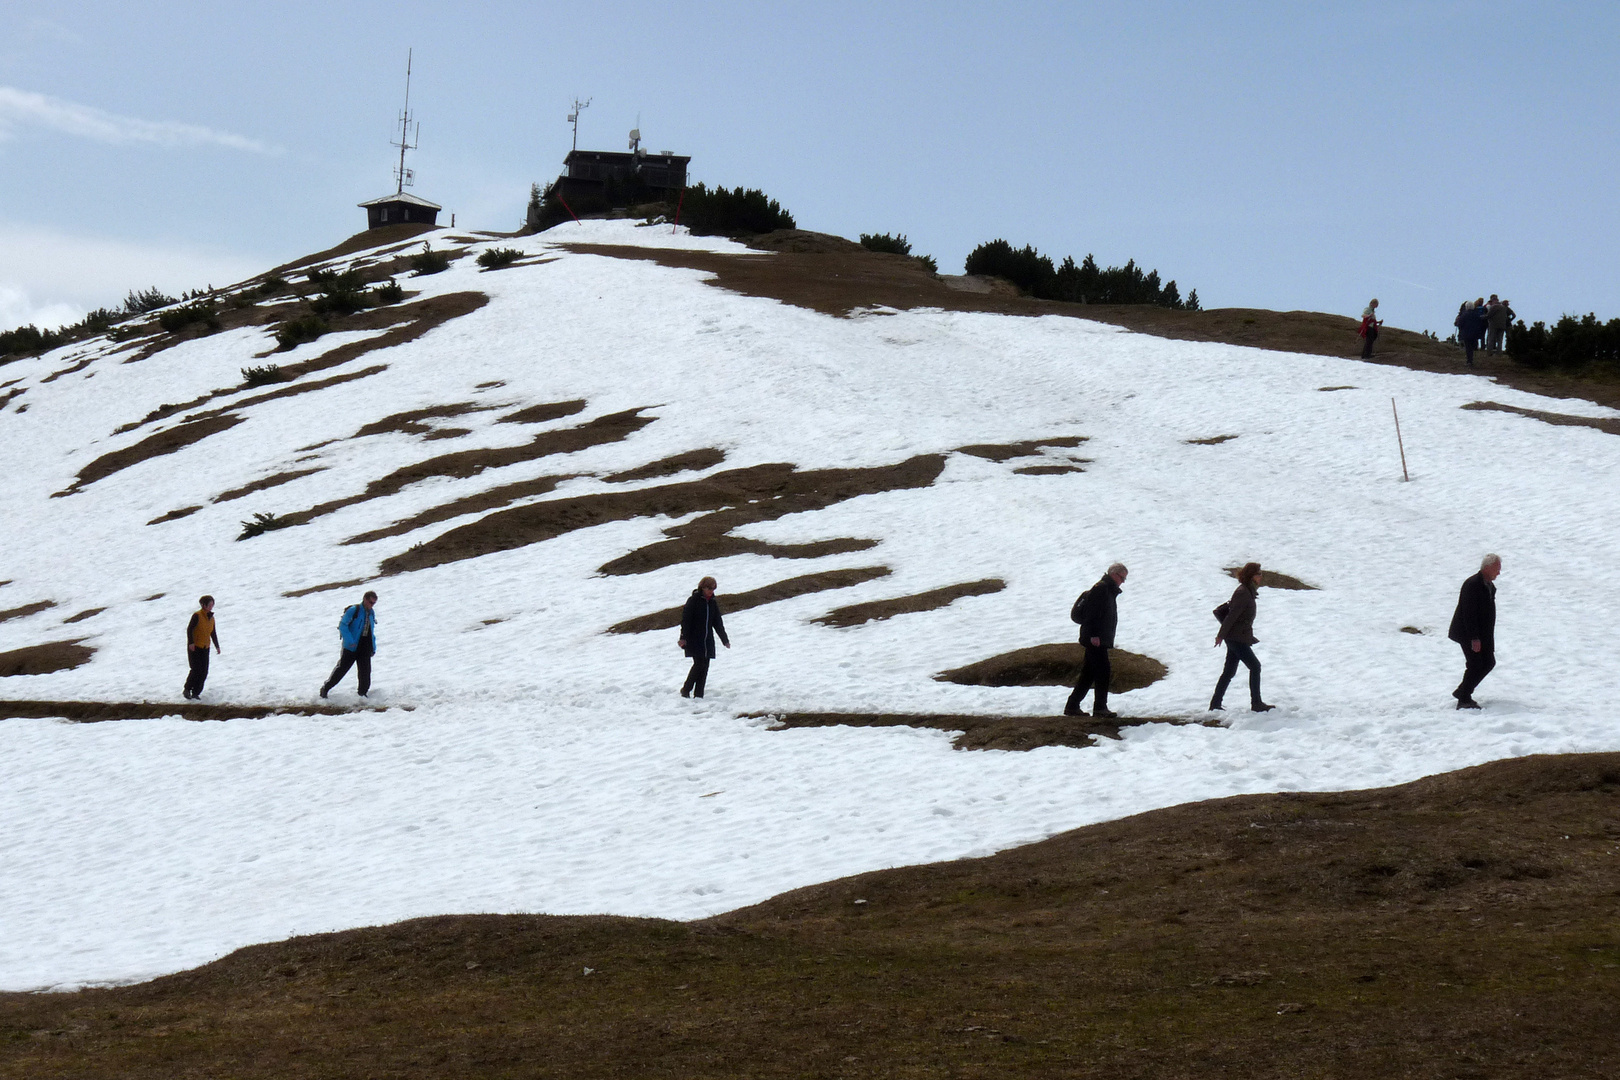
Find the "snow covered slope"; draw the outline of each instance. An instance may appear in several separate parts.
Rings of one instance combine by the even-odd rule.
[[[381,593],[373,712],[225,721],[0,722],[0,989],[140,979],[284,936],[449,912],[605,912],[691,919],[810,883],[879,867],[974,855],[1148,808],[1243,792],[1376,786],[1513,754],[1620,749],[1614,567],[1620,564],[1619,437],[1461,405],[1478,400],[1599,418],[1612,411],[1510,391],[1479,378],[1141,336],[1077,318],[876,310],[841,319],[712,287],[701,272],[569,251],[559,240],[739,251],[738,245],[595,221],[512,242],[535,259],[481,274],[469,253],[444,273],[400,282],[455,312],[417,338],[366,350],[390,328],[331,334],[280,355],[264,328],[230,329],[153,353],[98,339],[0,368],[0,520],[5,522],[0,610],[55,604],[0,622],[0,652],[75,639],[96,652],[79,668],[0,679],[5,699],[176,701],[184,674],[182,631],[199,593],[217,596],[221,643],[204,701],[308,704],[337,655],[336,617],[367,586]],[[1271,715],[1231,710],[1227,727],[1143,725],[1090,749],[954,751],[949,733],[900,727],[783,729],[738,714],[789,710],[1053,714],[1064,690],[957,686],[931,676],[1008,650],[1073,639],[1068,604],[1116,558],[1129,564],[1118,644],[1166,663],[1167,678],[1113,700],[1126,715],[1199,716],[1220,667],[1210,610],[1232,591],[1223,569],[1253,558],[1318,589],[1262,592],[1257,625]],[[681,700],[676,631],[606,632],[680,604],[706,572],[727,597],[804,576],[823,588],[733,613],[705,702]],[[1460,584],[1487,550],[1501,552],[1499,666],[1481,690],[1482,714],[1451,709],[1461,659],[1443,634]],[[836,608],[995,578],[1006,587],[935,609],[841,628],[812,621]],[[294,383],[230,391],[244,366],[307,364]],[[1413,482],[1401,483],[1389,399],[1398,398]],[[276,514],[300,524],[237,541],[251,514]]]

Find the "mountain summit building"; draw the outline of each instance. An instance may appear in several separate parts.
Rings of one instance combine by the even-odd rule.
[[[642,196],[635,201],[657,201],[674,198],[686,185],[687,166],[691,157],[665,152],[653,154],[638,148],[630,152],[585,151],[573,150],[565,157],[563,174],[558,177],[555,190],[570,204],[588,204],[602,199],[613,204],[615,196]]]
[[[441,205],[402,191],[357,204],[368,212],[368,229],[375,229],[389,225],[409,223],[435,226],[438,212],[442,209]]]

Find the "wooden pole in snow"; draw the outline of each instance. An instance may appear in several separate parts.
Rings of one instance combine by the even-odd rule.
[[[1403,470],[1403,481],[1409,481],[1410,479],[1404,454],[1404,444],[1401,435],[1399,424],[1398,412],[1394,397],[1392,397],[1391,402],[1401,459]]]

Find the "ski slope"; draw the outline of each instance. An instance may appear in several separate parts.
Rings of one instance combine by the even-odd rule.
[[[201,592],[216,596],[220,640],[204,702],[307,704],[337,657],[336,618],[368,586],[381,594],[371,713],[225,720],[0,720],[0,989],[51,989],[148,979],[269,939],[452,912],[598,913],[696,919],[818,881],[889,866],[978,855],[1150,808],[1240,793],[1378,787],[1509,755],[1620,749],[1613,568],[1620,564],[1620,437],[1462,405],[1479,400],[1595,418],[1614,411],[1512,391],[1482,378],[1151,337],[1080,319],[877,309],[841,318],[713,287],[702,272],[567,250],[560,240],[740,252],[739,245],[620,222],[588,222],[512,241],[535,259],[483,274],[469,253],[441,275],[399,280],[423,299],[476,289],[490,300],[407,343],[370,352],[310,380],[387,364],[382,372],[238,409],[236,425],[63,494],[90,461],[180,424],[194,409],[115,435],[160,407],[235,385],[245,365],[312,359],[382,331],[338,332],[265,360],[267,330],[225,330],[126,364],[135,347],[99,339],[0,366],[0,383],[25,390],[0,411],[1,610],[52,600],[56,606],[0,622],[0,651],[80,638],[96,655],[76,669],[0,679],[5,699],[177,701],[186,670],[181,634]],[[1209,611],[1232,591],[1223,569],[1253,559],[1318,589],[1261,592],[1256,629],[1271,714],[1250,715],[1233,689],[1224,727],[1142,725],[1088,749],[956,751],[947,732],[899,727],[771,730],[771,710],[1054,714],[1064,690],[954,686],[933,674],[1018,648],[1074,639],[1068,604],[1115,559],[1128,563],[1117,644],[1166,663],[1166,678],[1111,701],[1123,715],[1201,717],[1222,660]],[[601,568],[699,516],[626,516],[472,558],[380,577],[379,567],[486,515],[475,510],[380,539],[343,543],[459,500],[552,476],[556,487],[501,508],[655,488],[772,462],[812,469],[870,469],[938,455],[936,478],[741,527],[735,536],[780,546],[854,537],[876,546],[804,559],[749,552],[619,574]],[[733,613],[703,701],[682,700],[676,630],[609,635],[612,624],[679,605],[705,573],[718,577],[720,599],[804,574],[884,566],[886,575]],[[354,496],[379,477],[445,453],[508,448],[633,409],[647,422],[623,437],[462,476],[434,476],[239,543],[240,522],[254,513],[294,514]],[[1460,584],[1488,550],[1500,553],[1498,659],[1475,714],[1452,709],[1461,656],[1444,635]],[[989,578],[1004,590],[845,629],[811,622],[834,608]],[[625,481],[607,477],[711,447],[725,459],[702,470]],[[382,417],[460,403],[475,411],[357,438]],[[958,448],[1075,436],[1086,440],[995,461]],[[538,423],[501,422],[520,408],[581,399],[579,412]],[[1389,410],[1398,400],[1412,481],[1403,483]],[[218,494],[309,468],[309,474],[221,503]],[[1068,463],[1084,470],[1037,476],[1016,469]],[[242,389],[205,406],[227,409],[257,393]],[[356,703],[352,674],[331,701]],[[288,597],[327,582],[369,583]]]

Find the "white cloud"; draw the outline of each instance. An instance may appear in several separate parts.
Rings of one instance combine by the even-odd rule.
[[[154,286],[171,295],[210,285],[222,286],[241,281],[266,268],[271,261],[232,253],[174,246],[145,245],[103,238],[77,236],[0,223],[0,330],[30,323],[46,328],[76,321],[93,308],[118,306],[130,290]]]
[[[262,154],[280,154],[280,148],[246,137],[201,126],[170,121],[151,121],[117,115],[93,107],[7,86],[0,86],[0,138],[18,126],[35,126],[115,145],[141,143],[169,147],[216,146]]]

